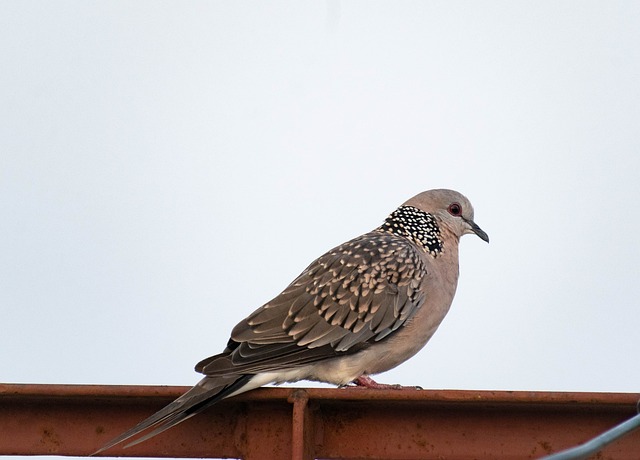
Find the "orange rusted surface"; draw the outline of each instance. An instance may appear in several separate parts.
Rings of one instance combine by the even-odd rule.
[[[128,449],[117,447],[105,452],[105,456],[199,457],[261,459],[302,459],[321,458],[360,459],[516,459],[537,458],[581,443],[635,415],[639,394],[476,391],[332,389],[269,388],[256,390],[225,401],[152,439]],[[187,387],[127,386],[19,385],[0,385],[0,455],[89,455],[111,439],[186,391]],[[602,451],[602,458],[637,460],[640,456],[640,432],[634,432]]]

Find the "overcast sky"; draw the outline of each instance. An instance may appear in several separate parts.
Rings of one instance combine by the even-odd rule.
[[[429,388],[639,392],[640,262],[640,2],[388,2],[316,2],[1,2],[0,11],[0,306],[2,310],[0,382],[191,385],[199,379],[192,365],[222,350],[235,323],[280,292],[312,260],[334,246],[378,226],[392,210],[419,191],[443,187],[462,191],[475,206],[477,223],[491,235],[490,245],[468,235],[461,242],[461,279],[452,309],[429,345],[413,359],[377,380]]]

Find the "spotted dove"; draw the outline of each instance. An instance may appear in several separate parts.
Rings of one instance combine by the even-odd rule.
[[[463,194],[449,190],[430,190],[414,196],[390,214],[381,226],[331,250],[313,262],[279,295],[252,313],[234,328],[225,350],[198,363],[195,370],[206,375],[196,386],[161,410],[106,444],[98,453],[144,432],[144,435],[127,445],[137,444],[187,419],[223,399],[267,384],[310,380],[342,385],[351,383],[362,386],[382,387],[369,377],[395,367],[417,353],[433,335],[450,308],[457,287],[459,237],[472,232],[488,243],[489,237],[474,221],[474,208]]]

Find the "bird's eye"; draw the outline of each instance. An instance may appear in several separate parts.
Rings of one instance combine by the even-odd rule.
[[[451,203],[448,208],[448,212],[452,215],[457,217],[462,215],[462,208],[460,204],[458,203]]]

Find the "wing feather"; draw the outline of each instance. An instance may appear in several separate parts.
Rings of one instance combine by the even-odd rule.
[[[387,337],[410,319],[424,304],[425,294],[421,288],[427,274],[423,252],[405,238],[379,231],[374,231],[350,241],[330,251],[312,263],[279,295],[236,326],[232,332],[230,343],[235,345],[224,356],[209,358],[196,368],[206,375],[216,376],[231,372],[237,374],[251,374],[267,370],[288,369],[347,353],[352,353]]]

